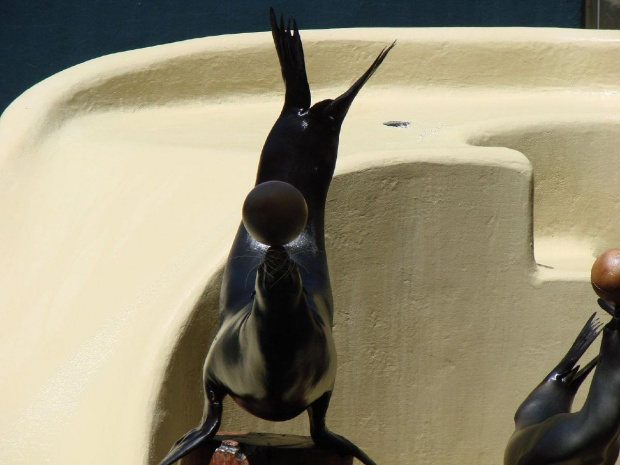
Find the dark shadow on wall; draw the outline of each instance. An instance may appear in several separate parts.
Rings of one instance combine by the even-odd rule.
[[[584,0],[483,0],[464,2],[460,0],[393,0],[389,3],[372,0],[356,0],[297,2],[282,0],[234,0],[227,2],[215,2],[204,0],[40,0],[28,1],[6,0],[0,2],[0,68],[2,72],[0,91],[0,112],[23,91],[54,73],[87,60],[111,53],[199,37],[232,33],[266,31],[269,27],[268,9],[271,5],[279,12],[297,17],[301,29],[369,27],[490,26],[584,27]]]

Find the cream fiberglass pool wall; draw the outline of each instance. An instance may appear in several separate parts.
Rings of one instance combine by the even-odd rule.
[[[500,465],[516,407],[563,354],[597,304],[587,278],[595,254],[619,245],[617,177],[620,107],[620,36],[617,32],[525,29],[380,29],[302,32],[314,101],[338,95],[365,69],[381,48],[398,38],[398,45],[352,106],[342,130],[339,159],[328,202],[327,239],[336,310],[334,330],[339,357],[338,377],[327,424],[364,448],[379,463]],[[27,91],[0,119],[0,237],[1,381],[0,462],[18,465],[38,463],[155,464],[174,440],[198,421],[202,407],[201,365],[216,329],[220,272],[240,218],[242,201],[253,184],[260,148],[281,107],[283,87],[269,33],[209,38],[103,57],[62,72]],[[285,424],[258,421],[227,401],[222,430],[309,433],[305,415]],[[408,128],[385,127],[387,121],[410,121]]]
[[[620,192],[613,188],[613,182],[620,174],[620,158],[618,152],[620,145],[620,121],[616,115],[581,115],[580,119],[560,117],[538,121],[534,118],[523,126],[504,127],[475,138],[469,141],[476,145],[509,147],[523,153],[533,165],[534,175],[534,221],[535,255],[539,264],[561,269],[582,270],[592,264],[592,255],[597,256],[604,251],[620,244]]]

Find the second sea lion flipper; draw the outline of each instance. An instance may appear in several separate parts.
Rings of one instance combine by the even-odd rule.
[[[580,358],[599,335],[603,325],[596,317],[596,313],[594,313],[588,320],[582,329],[569,350],[562,360],[553,371],[558,374],[567,373],[573,369]]]
[[[581,384],[598,363],[597,357],[580,370],[576,364],[600,333],[602,325],[594,313],[588,320],[563,358],[532,392],[528,396],[519,407],[515,415],[515,426],[518,431],[531,425],[541,423],[551,417],[560,413],[569,413],[575,396]]]
[[[359,448],[347,439],[328,430],[325,423],[325,419],[327,410],[331,396],[331,391],[328,391],[309,406],[308,411],[310,422],[310,426],[311,436],[316,446],[338,453],[345,456],[353,456],[366,465],[376,465],[376,463],[371,459]]]
[[[597,356],[580,369],[577,366],[576,369],[577,371],[570,381],[571,387],[575,390],[579,389],[580,386],[587,377],[592,371],[596,367],[600,360],[600,355]]]
[[[200,426],[191,430],[183,436],[176,442],[163,460],[158,465],[171,465],[185,456],[202,444],[214,437],[218,430],[220,425],[222,413],[222,404],[223,396],[218,393],[215,389],[208,385],[206,390],[207,394],[207,404],[206,411]]]
[[[284,27],[284,22],[281,16],[279,25],[274,11],[271,7],[270,16],[272,34],[279,59],[283,78],[286,86],[285,99],[285,107],[294,107],[306,110],[310,107],[311,101],[311,95],[306,73],[304,56],[302,44],[296,21],[292,21],[293,28],[291,31],[291,21],[289,21],[288,29]]]

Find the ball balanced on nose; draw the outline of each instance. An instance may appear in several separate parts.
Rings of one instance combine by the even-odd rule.
[[[591,272],[591,281],[594,290],[599,297],[615,307],[620,304],[620,248],[608,250],[599,256],[593,265]]]
[[[269,181],[257,185],[248,195],[244,203],[242,213],[243,223],[249,234],[258,242],[273,247],[282,246],[296,239],[304,229],[308,218],[308,210],[306,202],[300,191],[288,183],[280,181]]]

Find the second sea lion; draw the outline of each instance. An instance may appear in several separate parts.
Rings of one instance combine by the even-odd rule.
[[[602,254],[595,262],[592,268],[592,286],[600,297],[598,304],[613,317],[603,328],[599,355],[580,370],[575,364],[599,334],[600,325],[591,317],[567,354],[558,365],[528,397],[519,408],[515,417],[515,430],[505,450],[504,465],[614,465],[620,453],[620,250],[616,249]],[[585,403],[579,411],[570,413],[570,409],[577,390],[590,371],[596,368]]]

